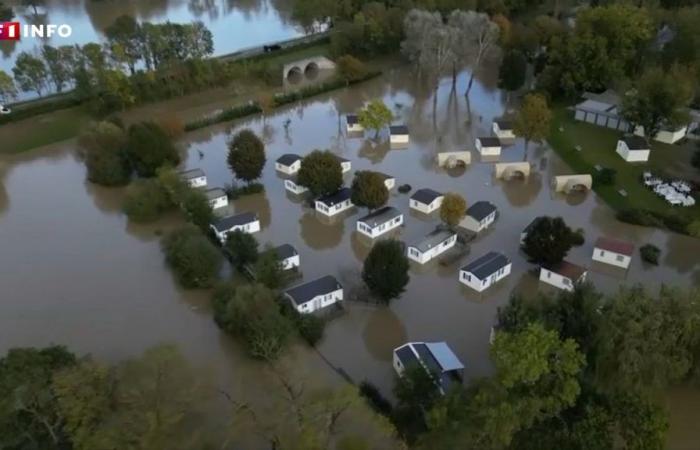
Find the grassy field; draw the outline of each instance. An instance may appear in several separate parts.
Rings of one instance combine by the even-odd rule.
[[[41,115],[16,122],[3,125],[0,129],[0,154],[16,154],[46,145],[75,137],[79,131],[90,119],[89,115],[79,107],[75,107]]]
[[[680,210],[700,218],[700,204],[690,208],[672,207],[664,200],[645,187],[640,180],[643,171],[650,170],[655,173],[690,177],[692,173],[689,162],[692,149],[687,147],[653,142],[649,163],[627,163],[615,151],[617,141],[622,133],[616,131],[574,120],[572,112],[562,106],[554,110],[554,117],[548,142],[561,158],[575,171],[595,175],[596,165],[617,170],[615,184],[610,186],[594,185],[594,190],[613,208],[619,210],[629,208],[642,208],[664,213]],[[619,192],[622,188],[628,194],[625,198]],[[581,151],[575,150],[577,145],[581,147]]]

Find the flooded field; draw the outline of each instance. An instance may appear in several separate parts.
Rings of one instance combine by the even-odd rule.
[[[352,162],[353,170],[345,176],[348,185],[355,170],[372,169],[395,176],[399,185],[458,192],[466,197],[468,204],[487,199],[500,209],[496,225],[472,243],[469,255],[446,267],[432,261],[423,267],[412,266],[408,291],[387,308],[348,301],[346,314],[332,321],[318,350],[331,364],[357,382],[367,378],[388,393],[392,384],[391,349],[409,340],[446,340],[466,366],[467,379],[489,374],[488,337],[497,310],[515,292],[531,295],[542,288],[518,247],[519,233],[536,215],[561,215],[573,227],[586,229],[586,244],[570,252],[570,261],[590,267],[589,279],[606,292],[614,291],[619,285],[641,283],[652,289],[662,282],[684,287],[700,283],[700,241],[663,231],[626,225],[615,221],[611,210],[592,193],[568,198],[551,192],[550,177],[571,172],[550,150],[532,143],[527,156],[521,143],[503,148],[502,161],[531,160],[534,170],[529,180],[494,181],[492,162],[481,162],[474,150],[474,136],[490,135],[491,121],[506,112],[505,96],[495,88],[492,73],[485,73],[472,89],[470,118],[463,93],[467,75],[461,74],[455,92],[447,79],[440,86],[435,117],[431,91],[415,84],[405,69],[397,69],[381,78],[255,119],[189,133],[183,142],[186,153],[183,167],[205,169],[211,186],[229,184],[233,178],[226,164],[227,140],[237,131],[248,126],[265,137],[268,161],[262,178],[267,192],[232,202],[234,212],[254,211],[260,215],[263,231],[256,235],[261,244],[293,244],[299,252],[305,281],[332,273],[349,289],[359,285],[361,265],[371,246],[355,232],[355,221],[367,211],[356,209],[333,221],[323,220],[300,199],[285,193],[282,177],[274,171],[274,160],[283,153],[305,154],[316,148],[329,149]],[[120,210],[122,190],[97,188],[84,182],[84,169],[73,155],[71,143],[60,148],[0,164],[0,280],[0,353],[14,346],[59,343],[112,360],[138,353],[148,346],[165,341],[178,343],[190,357],[226,373],[238,386],[254,378],[259,367],[244,356],[235,342],[219,332],[210,317],[206,293],[177,289],[160,253],[157,233],[179,223],[174,217],[146,227],[130,225]],[[382,98],[410,129],[411,142],[406,149],[392,149],[389,145],[346,135],[343,114],[354,112],[371,98]],[[645,266],[636,254],[629,272],[616,272],[591,266],[592,243],[601,235],[624,238],[640,245],[650,241],[663,250],[659,267]],[[480,295],[462,286],[457,279],[459,267],[490,250],[502,251],[514,261],[510,277]],[[670,449],[686,449],[700,438],[694,424],[698,421],[697,396],[673,392],[669,398],[673,421]],[[406,224],[397,235],[408,243],[418,241],[440,221],[408,211],[408,197],[393,190],[389,203],[405,213]],[[472,164],[460,171],[447,173],[433,163],[437,151],[472,150]],[[296,365],[318,372],[325,366],[314,353],[299,345],[292,356]]]

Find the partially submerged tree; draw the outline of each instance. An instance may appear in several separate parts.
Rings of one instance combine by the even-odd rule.
[[[171,139],[156,123],[150,122],[142,122],[131,125],[128,131],[127,154],[132,165],[137,174],[143,177],[151,177],[156,175],[156,172],[161,166],[168,165],[176,166],[180,161],[180,156],[178,151]]]
[[[281,260],[274,249],[268,248],[258,256],[253,268],[256,281],[271,289],[276,289],[282,286],[284,282],[284,272]]]
[[[467,207],[466,200],[460,194],[451,192],[444,195],[443,201],[440,207],[440,217],[443,222],[450,227],[456,227],[465,215]]]
[[[241,230],[235,230],[227,234],[224,248],[228,254],[234,266],[241,269],[248,264],[255,263],[258,258],[258,243],[254,236]]]
[[[523,85],[525,81],[527,69],[527,59],[521,52],[514,50],[510,50],[504,57],[499,70],[499,87],[506,90],[509,94],[520,89]]]
[[[353,204],[360,207],[365,207],[371,210],[378,208],[386,204],[389,197],[389,192],[384,182],[385,178],[382,174],[371,171],[357,171],[353,180],[351,199]]]
[[[169,194],[157,180],[153,179],[145,179],[143,180],[137,180],[127,188],[126,197],[124,201],[123,209],[128,218],[134,222],[143,223],[152,222],[160,217],[162,213],[175,206]]]
[[[351,55],[344,55],[336,60],[336,69],[339,77],[344,80],[349,84],[354,81],[361,79],[367,75],[368,69],[364,63],[357,58]]]
[[[377,137],[380,131],[391,123],[393,119],[393,115],[390,109],[386,106],[382,100],[377,99],[370,102],[358,113],[358,122],[366,129],[371,130],[375,130],[375,138]]]
[[[88,180],[94,183],[107,186],[125,185],[130,180],[132,171],[125,148],[127,140],[127,136],[123,129],[111,122],[103,121],[92,123],[79,137],[79,142],[81,149],[80,153],[86,165]]]
[[[409,264],[408,260],[406,256],[403,244],[397,240],[392,239],[376,242],[372,248],[364,263],[362,274],[363,281],[366,283],[371,292],[378,296],[382,300],[387,303],[392,299],[401,295],[404,291],[410,279],[408,274]]]
[[[229,144],[229,152],[227,157],[227,161],[231,170],[235,173],[236,178],[244,180],[248,183],[260,177],[263,168],[266,161],[265,150],[262,140],[250,129],[244,129],[237,133],[233,138]]]
[[[514,132],[516,136],[521,137],[525,140],[525,158],[527,158],[527,149],[530,141],[540,141],[544,139],[548,136],[552,117],[552,113],[548,106],[545,98],[539,94],[528,94],[524,98],[522,103],[515,118],[514,125]]]
[[[580,235],[569,228],[561,217],[554,218],[546,216],[542,216],[537,218],[526,236],[522,247],[524,252],[529,256],[531,261],[543,265],[553,265],[562,261],[566,256],[571,248],[580,242]]]
[[[184,288],[202,288],[211,287],[217,279],[222,263],[222,258],[220,253],[200,230],[195,227],[189,225],[171,232],[162,239],[162,246],[166,256],[166,261],[173,270],[178,281]]]
[[[17,98],[17,89],[12,78],[4,71],[0,69],[0,100],[4,104],[9,103]]]
[[[341,164],[337,157],[329,151],[315,150],[303,158],[297,178],[297,182],[302,186],[308,188],[313,195],[318,196],[331,194],[337,191],[343,185],[343,180]]]
[[[26,52],[22,52],[16,57],[15,65],[12,70],[14,75],[15,81],[22,91],[27,92],[35,91],[41,97],[44,92],[47,88],[48,78],[48,72],[45,64],[41,59]]]

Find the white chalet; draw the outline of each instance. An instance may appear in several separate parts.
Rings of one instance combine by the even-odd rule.
[[[236,230],[240,230],[247,233],[254,233],[259,232],[261,228],[259,220],[256,214],[251,212],[245,212],[240,214],[225,217],[217,220],[212,224],[210,226],[216,235],[219,241],[223,244],[226,240],[227,234]]]
[[[513,124],[511,121],[504,120],[500,119],[501,120],[495,120],[492,125],[492,129],[493,133],[497,138],[502,139],[515,139],[516,137],[514,133]]]
[[[315,201],[315,209],[325,215],[331,217],[353,207],[354,205],[351,200],[351,189],[346,187],[345,187],[330,195],[324,196]]]
[[[390,137],[390,144],[409,144],[409,131],[407,126],[403,125],[394,125],[389,127]]]
[[[448,230],[442,230],[438,229],[430,233],[421,241],[408,247],[407,253],[409,258],[421,264],[424,264],[448,250],[454,246],[457,240],[457,234]]]
[[[459,225],[466,229],[477,233],[487,228],[496,221],[497,209],[495,205],[487,201],[478,201],[468,208],[465,216],[462,220]]]
[[[650,148],[646,138],[639,136],[626,136],[618,140],[617,144],[616,151],[626,162],[647,162],[650,154]]]
[[[404,222],[404,218],[398,209],[390,206],[385,206],[359,219],[356,225],[357,231],[371,238],[375,238],[391,230],[401,226]]]
[[[445,342],[409,342],[393,350],[393,367],[398,376],[402,376],[406,369],[410,367],[421,367],[429,373],[442,395],[446,394],[451,388],[462,384],[464,365]]]
[[[593,252],[592,260],[612,265],[626,269],[629,268],[635,247],[633,243],[608,238],[604,237],[600,237],[596,242]]]
[[[363,132],[364,130],[363,126],[359,122],[358,116],[354,114],[347,114],[346,117],[346,129],[348,133],[352,133]]]
[[[285,189],[293,194],[298,195],[302,194],[308,191],[308,188],[307,188],[296,183],[296,180],[292,179],[285,179],[284,182]]]
[[[197,188],[206,187],[207,183],[207,178],[203,170],[197,168],[193,169],[179,172],[181,177],[189,186],[193,188]]]
[[[335,155],[335,156],[340,163],[343,175],[344,174],[348,172],[352,169],[352,164],[350,160],[344,158],[337,155]]]
[[[501,151],[501,143],[499,138],[495,137],[478,137],[475,142],[476,150],[483,156],[496,156],[500,155]]]
[[[302,158],[301,156],[294,154],[284,154],[278,158],[275,163],[275,169],[280,172],[290,175],[296,174],[300,170]]]
[[[228,206],[228,198],[226,192],[220,188],[216,187],[214,188],[208,189],[204,192],[212,209],[215,209]]]
[[[508,276],[511,272],[512,264],[509,258],[502,254],[497,252],[490,252],[461,268],[460,271],[459,281],[477,291],[481,292],[502,279]]]
[[[440,208],[441,205],[444,198],[443,194],[428,188],[424,188],[416,191],[410,198],[409,207],[425,214],[429,214]]]
[[[336,278],[330,275],[293,287],[283,293],[290,301],[293,307],[300,313],[304,314],[314,312],[343,300],[343,288]]]
[[[548,267],[541,267],[539,280],[546,283],[563,290],[573,291],[576,285],[585,281],[587,274],[586,268],[577,265],[566,261],[563,261],[555,265]]]
[[[300,256],[295,247],[290,244],[284,244],[279,246],[272,249],[277,256],[281,264],[283,270],[288,270],[300,267]]]

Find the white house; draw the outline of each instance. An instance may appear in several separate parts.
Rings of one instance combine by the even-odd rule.
[[[206,187],[207,183],[207,178],[203,170],[198,168],[179,172],[181,177],[190,187],[195,188]]]
[[[284,154],[277,159],[275,163],[275,169],[280,172],[290,175],[296,174],[300,170],[302,158],[301,156],[294,154]]]
[[[285,179],[284,182],[285,189],[293,194],[298,195],[302,194],[308,191],[308,188],[307,188],[296,183],[296,180],[290,179]]]
[[[551,267],[541,267],[539,280],[563,290],[573,291],[576,285],[585,281],[587,274],[586,268],[577,265],[566,261],[563,261]]]
[[[612,265],[626,269],[629,268],[635,247],[633,243],[604,237],[600,237],[596,242],[593,252],[592,260]]]
[[[335,156],[340,163],[342,171],[343,175],[344,174],[350,171],[352,167],[351,161],[342,157],[335,155]]]
[[[446,394],[451,388],[462,384],[464,365],[445,342],[409,342],[393,350],[393,366],[398,376],[402,376],[407,368],[417,366],[421,367],[429,373],[442,395]]]
[[[673,144],[685,137],[688,131],[688,126],[683,126],[676,129],[662,129],[652,138],[655,140],[664,143],[669,144]],[[645,135],[643,126],[637,126],[634,131],[634,134],[638,136],[643,136]]]
[[[625,136],[617,141],[616,151],[626,162],[644,162],[648,161],[650,150],[649,144],[645,138],[640,136]]]
[[[377,173],[384,178],[384,183],[388,191],[395,187],[396,180],[393,176],[380,172],[375,172]]]
[[[410,198],[410,208],[414,209],[425,214],[429,214],[440,208],[441,205],[444,198],[443,194],[428,188],[424,188],[416,191]]]
[[[495,137],[478,137],[475,142],[476,150],[483,156],[496,156],[500,155],[501,151],[501,143],[499,138]]]
[[[215,209],[228,206],[228,199],[227,195],[223,189],[217,187],[217,188],[206,189],[205,194],[211,208]]]
[[[389,127],[390,135],[390,144],[409,144],[409,131],[407,126],[403,125],[394,125]]]
[[[477,233],[487,228],[496,221],[497,209],[495,205],[487,201],[478,201],[468,208],[465,216],[462,220],[459,225],[466,229]]]
[[[460,271],[459,281],[477,291],[481,292],[502,279],[508,276],[511,272],[512,264],[509,258],[502,254],[497,252],[490,252],[461,268]]]
[[[351,200],[351,188],[344,187],[333,194],[321,197],[315,201],[315,209],[325,215],[331,217],[349,209],[354,206]]]
[[[347,114],[346,117],[346,129],[348,133],[364,132],[363,126],[359,123],[358,116],[353,114]]]
[[[397,208],[385,206],[359,219],[356,225],[357,231],[371,238],[375,238],[393,229],[400,227],[404,222],[404,217]]]
[[[275,253],[280,261],[283,270],[288,270],[300,267],[300,256],[296,249],[290,244],[284,244],[279,246],[272,249]]]
[[[513,124],[511,121],[503,120],[495,120],[492,125],[492,129],[493,133],[497,138],[502,139],[515,139],[516,137],[514,133]]]
[[[334,276],[328,275],[321,278],[294,287],[284,292],[284,294],[298,312],[304,314],[314,312],[343,300],[343,287]]]
[[[226,240],[227,234],[236,230],[240,230],[247,233],[254,233],[259,232],[261,228],[259,220],[256,214],[251,212],[246,212],[239,214],[225,217],[217,220],[212,224],[210,226],[216,235],[219,241],[223,244]]]
[[[408,247],[407,253],[409,258],[421,264],[424,264],[448,250],[456,245],[457,237],[455,233],[448,230],[442,230],[438,229],[430,233],[420,242]]]

